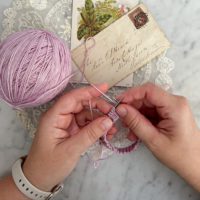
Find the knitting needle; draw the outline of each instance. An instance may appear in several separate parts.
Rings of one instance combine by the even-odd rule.
[[[107,101],[108,101],[114,104],[115,106],[117,102],[118,104],[118,101],[112,99],[107,95],[104,93],[93,84],[91,84],[92,86],[93,87],[99,92],[103,95],[103,97],[107,99]]]

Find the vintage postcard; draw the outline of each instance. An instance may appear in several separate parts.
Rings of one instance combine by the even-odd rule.
[[[89,16],[84,16],[80,14],[85,7],[86,0],[73,0],[72,24],[71,45],[71,49],[73,49],[81,45],[87,37],[96,35],[99,32],[117,20],[138,4],[138,0],[92,0],[94,7],[95,14],[97,15],[100,20],[97,19],[95,24],[91,22],[92,26],[90,27],[92,30],[92,35],[89,34],[87,30],[87,26],[84,26],[84,24],[88,24],[89,26],[91,18],[89,19],[88,20]],[[128,87],[132,86],[133,78],[132,74],[129,77],[118,83],[118,86],[124,86]],[[81,78],[82,74],[80,73],[77,74],[74,78],[73,76],[72,81],[75,82],[79,82],[80,80],[83,82],[88,82]],[[73,62],[73,68],[76,72],[77,68]],[[98,30],[96,30],[97,25],[98,26]],[[83,17],[84,19],[86,21],[83,21]]]
[[[109,25],[113,22],[117,20],[127,12],[137,5],[138,0],[92,0],[94,6],[94,10],[95,14],[99,16],[100,20],[96,20],[97,22],[92,24],[91,28],[93,32],[95,34],[91,35],[93,36],[96,35],[95,30],[98,34],[98,31],[96,31],[96,27],[98,26],[99,32],[104,29],[104,27],[108,26]],[[87,38],[87,35],[91,36],[87,31],[87,27],[86,25],[84,30],[82,28],[83,34],[81,34],[81,25],[90,23],[90,22],[88,18],[90,17],[81,15],[82,9],[84,9],[86,0],[73,0],[72,22],[71,46],[71,50],[81,45],[84,41],[84,37]],[[83,17],[85,21],[83,23],[82,17]]]
[[[158,56],[169,48],[170,44],[163,32],[161,30],[149,11],[143,4],[140,4],[111,24],[94,36],[90,36],[90,40],[72,50],[72,58],[77,67],[82,71],[84,70],[85,79],[90,83],[97,84],[107,82],[111,88],[115,85],[149,62],[154,58]],[[90,50],[87,49],[89,46]]]

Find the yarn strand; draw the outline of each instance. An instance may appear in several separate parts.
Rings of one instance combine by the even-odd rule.
[[[103,137],[99,138],[103,145],[104,145],[109,149],[114,152],[120,154],[130,153],[131,152],[136,150],[139,144],[140,143],[138,139],[135,141],[130,145],[126,147],[116,147],[114,146],[108,141],[107,136],[108,133],[105,133]],[[114,122],[112,123],[116,123],[119,119],[119,117],[115,110],[118,105],[119,105],[120,101],[119,102],[115,99],[113,99],[111,98],[94,85],[95,84],[90,83],[90,85],[94,88],[109,102],[113,104],[113,106],[109,113],[106,115]],[[95,46],[95,39],[93,38],[89,38],[85,41],[84,48],[85,46],[84,58],[83,62],[81,66],[82,77],[84,76],[87,58],[88,58],[89,51]],[[91,115],[93,118],[93,114],[91,105],[91,101],[89,101],[89,106]],[[91,46],[87,47],[87,45],[90,40],[93,42]]]

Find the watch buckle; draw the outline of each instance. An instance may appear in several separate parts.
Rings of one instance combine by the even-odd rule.
[[[63,190],[64,186],[62,183],[61,185],[59,185],[53,188],[52,192],[46,199],[46,200],[50,200],[54,197],[60,192]]]

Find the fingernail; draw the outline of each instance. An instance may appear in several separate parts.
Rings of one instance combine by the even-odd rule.
[[[117,109],[117,113],[118,113],[120,117],[125,117],[127,114],[127,109],[123,107],[118,107]]]
[[[113,122],[109,119],[104,119],[102,122],[102,127],[105,131],[110,129],[113,125]]]

